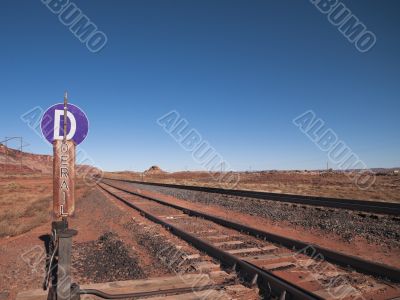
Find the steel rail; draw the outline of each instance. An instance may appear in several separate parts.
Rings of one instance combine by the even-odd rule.
[[[144,292],[138,292],[119,294],[111,294],[95,289],[78,289],[78,293],[81,295],[94,295],[104,299],[120,299],[135,298],[139,298],[162,295],[179,294],[203,291],[211,290],[209,289],[219,290],[223,289],[226,285],[206,285],[204,286],[195,287],[179,288],[175,288],[164,290],[160,290]]]
[[[400,216],[400,204],[391,202],[371,201],[367,200],[347,199],[313,196],[278,193],[264,192],[244,190],[228,189],[199,186],[182,185],[161,183],[139,181],[122,179],[108,178],[102,178],[104,179],[127,182],[146,185],[166,187],[187,190],[229,195],[235,196],[252,198],[299,204],[344,209],[380,214],[388,214],[398,216]]]
[[[299,252],[308,256],[321,258],[341,266],[346,267],[350,266],[357,271],[367,274],[389,279],[394,282],[400,282],[400,269],[383,264],[369,261],[361,258],[345,254],[335,251],[313,244],[289,238],[268,232],[249,226],[231,221],[212,215],[173,204],[154,197],[147,196],[114,186],[103,181],[104,184],[122,191],[154,201],[161,204],[169,206],[182,211],[188,214],[206,219],[214,222],[220,225],[243,232],[258,238],[263,238],[272,242],[280,244],[291,249],[293,248],[301,250]]]
[[[279,297],[286,294],[285,299],[289,300],[290,299],[308,300],[313,299],[324,299],[317,295],[293,284],[279,277],[268,271],[261,269],[250,263],[242,260],[220,249],[205,241],[200,239],[195,236],[180,229],[171,223],[163,220],[134,204],[124,199],[100,185],[97,185],[102,189],[128,206],[138,211],[148,219],[165,227],[172,233],[194,246],[200,250],[217,259],[224,265],[232,268],[236,271],[246,280],[253,283],[258,283],[258,286],[273,295]]]

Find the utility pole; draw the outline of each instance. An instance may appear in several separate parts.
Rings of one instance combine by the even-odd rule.
[[[4,172],[6,176],[7,173],[8,157],[8,137],[5,137],[6,154],[6,156],[4,168]]]
[[[25,144],[23,143],[23,139],[21,136],[21,174],[22,172],[22,162],[23,158],[22,154],[23,148],[29,146],[30,144],[25,142]]]
[[[20,172],[22,175],[22,159],[23,155],[22,153],[22,149],[23,145],[22,147],[23,142],[22,139],[24,138],[20,137]]]
[[[16,139],[18,140],[19,138],[20,142],[20,148],[19,146],[20,154],[20,170],[22,173],[22,151],[24,146],[23,143],[23,137],[21,136],[14,137],[16,136],[12,137],[5,137],[5,139],[4,140],[0,142],[1,145],[2,143],[5,147],[5,155],[4,174],[7,174],[7,168],[9,161],[9,154],[8,145],[8,141]],[[17,154],[16,157],[18,156]]]

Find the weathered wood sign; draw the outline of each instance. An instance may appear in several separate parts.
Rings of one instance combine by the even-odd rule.
[[[73,215],[75,208],[75,143],[71,140],[55,140],[53,143],[53,151],[54,155],[53,162],[53,213],[57,218],[69,216]]]
[[[56,104],[47,109],[42,118],[41,127],[43,135],[53,146],[53,214],[55,218],[65,218],[74,214],[75,206],[75,166],[76,154],[75,150],[77,145],[81,143],[86,138],[88,131],[88,120],[84,112],[78,107],[72,104],[67,103],[67,94],[65,94],[64,103]]]

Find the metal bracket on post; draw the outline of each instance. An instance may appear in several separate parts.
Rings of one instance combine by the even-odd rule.
[[[58,239],[58,257],[57,280],[57,300],[71,300],[71,288],[72,284],[71,273],[71,255],[72,241],[72,237],[76,235],[78,231],[66,228],[61,230],[57,233]]]
[[[68,228],[68,222],[66,218],[64,218],[60,221],[52,222],[53,242],[54,243],[52,257],[56,258],[53,266],[53,261],[50,262],[48,277],[52,275],[56,277],[56,284],[49,289],[49,295],[48,299],[66,300],[77,299],[79,296],[76,291],[76,285],[72,284],[71,275],[71,259],[72,237],[76,235],[78,231]],[[45,285],[49,279],[46,279]]]

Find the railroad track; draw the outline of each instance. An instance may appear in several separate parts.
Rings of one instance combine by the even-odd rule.
[[[390,202],[386,202],[363,200],[347,199],[309,196],[289,194],[263,192],[243,190],[228,189],[194,186],[159,183],[147,182],[128,180],[105,178],[108,180],[122,181],[126,182],[156,186],[166,187],[187,190],[228,195],[233,196],[253,198],[267,200],[272,200],[282,202],[325,207],[351,210],[367,212],[377,214],[388,214],[396,216],[400,216],[400,204]]]
[[[266,298],[287,299],[392,299],[400,296],[400,289],[397,283],[400,279],[400,270],[339,253],[334,251],[261,231],[247,226],[172,204],[134,188],[130,189],[122,188],[104,180],[98,185],[105,191],[130,207],[139,211],[147,218],[168,228],[171,232],[219,261],[226,267],[236,271],[245,280],[251,285],[257,285],[263,292]]]

